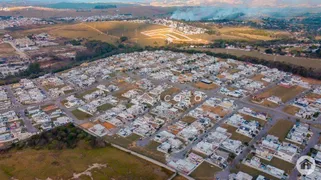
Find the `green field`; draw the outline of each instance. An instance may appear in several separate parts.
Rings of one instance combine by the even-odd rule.
[[[73,110],[71,113],[79,120],[83,120],[93,117],[91,115],[81,111],[77,109]]]
[[[59,151],[45,150],[39,150],[27,149],[19,151],[10,151],[9,153],[1,154],[0,167],[0,179],[9,179],[12,177],[19,179],[29,180],[40,179],[45,179],[49,178],[54,179],[70,179],[73,175],[73,173],[80,173],[86,170],[90,166],[96,163],[106,165],[106,167],[98,168],[91,170],[93,180],[94,179],[151,179],[149,180],[158,179],[168,179],[172,174],[172,172],[162,168],[126,153],[111,147],[96,149],[92,149],[86,145],[80,145],[80,147],[73,149],[68,149]],[[90,177],[86,175],[81,175],[78,179],[90,179]]]

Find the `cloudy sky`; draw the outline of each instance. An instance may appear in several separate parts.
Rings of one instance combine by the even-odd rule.
[[[321,0],[145,0],[145,2],[157,2],[165,4],[167,3],[172,4],[180,4],[193,5],[191,4],[198,5],[213,5],[222,4],[230,5],[251,6],[271,6],[275,7],[282,6],[309,6],[313,7],[321,5]],[[144,0],[139,1],[144,2]],[[133,0],[131,1],[136,1],[134,0]]]
[[[226,5],[254,7],[270,6],[271,7],[320,7],[321,9],[321,0],[0,0],[0,2],[3,1],[26,1],[24,2],[33,1],[37,1],[53,3],[60,2],[107,2],[140,3],[144,3],[156,5],[196,5],[200,6],[215,5]]]

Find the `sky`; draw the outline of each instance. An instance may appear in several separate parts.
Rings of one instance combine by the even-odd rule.
[[[9,1],[13,2],[16,1],[31,2],[33,1],[50,3],[63,2],[110,2],[133,3],[145,3],[153,5],[167,5],[169,6],[174,5],[178,5],[185,6],[183,5],[192,6],[208,6],[210,5],[215,6],[219,5],[224,6],[232,6],[255,7],[321,7],[321,0],[0,0],[4,2]]]
[[[255,7],[262,6],[270,6],[274,7],[281,6],[316,6],[321,5],[321,0],[146,0],[149,1],[154,1],[167,2],[165,1],[171,2],[169,1],[175,2],[179,2],[183,4],[192,4],[207,5],[211,5],[224,4],[228,5],[247,6],[257,6]]]
[[[313,7],[320,6],[321,8],[321,0],[77,0],[79,1],[96,2],[94,1],[105,2],[137,2],[142,3],[163,4],[167,4],[194,5],[225,5],[244,6],[258,7],[262,6],[281,7],[285,6],[287,7],[308,6]],[[76,0],[70,0],[73,1],[78,1]],[[46,0],[49,1],[53,1],[51,0]]]

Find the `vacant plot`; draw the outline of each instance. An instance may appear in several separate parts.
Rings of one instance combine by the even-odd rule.
[[[71,113],[79,120],[84,120],[92,117],[93,116],[77,109],[73,110]]]
[[[306,99],[307,98],[315,99],[316,100],[321,98],[321,95],[320,94],[310,93],[306,95]]]
[[[263,77],[264,79],[264,75],[262,74],[258,74],[251,78],[252,80],[261,82],[266,86],[270,83],[267,82],[262,80]]]
[[[97,110],[103,112],[109,109],[113,108],[113,105],[107,103],[107,104],[102,105],[98,107],[97,106]]]
[[[99,169],[92,169],[92,179],[159,179],[168,179],[173,173],[167,170],[124,152],[123,152],[111,147],[96,149],[92,149],[86,145],[81,145],[82,147],[58,151],[25,149],[20,151],[13,151],[1,155],[0,168],[0,179],[22,179],[26,180],[41,179],[71,179],[74,173],[80,173],[85,171],[90,166],[96,163],[106,165],[106,166]],[[88,175],[81,175],[79,179],[91,179]]]
[[[228,111],[227,111],[223,108],[219,106],[214,107],[206,105],[203,105],[202,107],[204,111],[206,111],[211,112],[220,116],[221,117],[223,117],[228,114]]]
[[[202,180],[215,179],[215,174],[223,170],[218,167],[213,165],[205,161],[204,160],[190,175],[190,176],[196,179]]]
[[[280,98],[281,98],[282,102],[284,103],[294,98],[305,90],[305,89],[299,86],[293,86],[288,88],[286,87],[277,85],[269,89],[262,93],[263,94],[258,95],[259,98],[267,98],[271,96],[276,96]]]
[[[272,166],[276,167],[283,170],[288,174],[290,174],[293,169],[295,166],[295,165],[286,161],[282,160],[278,158],[273,157],[271,161],[267,161],[263,159],[261,159],[261,162],[265,163],[263,164],[268,164]]]
[[[123,147],[125,148],[129,148],[128,147],[133,145],[131,144],[140,139],[141,137],[135,134],[132,134],[127,137],[122,137],[117,135],[111,136],[105,136],[104,139],[105,139],[109,142]]]
[[[16,51],[10,44],[6,43],[1,43],[0,46],[0,57],[9,57],[17,55]]]
[[[285,112],[291,115],[295,115],[298,111],[299,113],[300,108],[299,108],[295,106],[290,105],[286,106],[283,110]]]
[[[243,164],[240,164],[237,170],[240,171],[244,172],[254,177],[254,178],[260,175],[262,175],[266,178],[273,180],[278,179],[270,175],[256,169],[250,167]]]
[[[246,136],[236,132],[237,128],[229,125],[227,124],[223,124],[222,127],[226,129],[227,129],[228,132],[232,134],[231,139],[236,140],[238,140],[244,143],[249,143],[252,139]]]
[[[84,100],[83,97],[88,94],[90,94],[98,90],[99,89],[95,88],[93,89],[92,89],[79,93],[78,92],[75,96],[78,98],[80,98]]]
[[[254,117],[240,113],[240,116],[241,114],[243,118],[248,121],[255,121],[259,122],[261,126],[264,126],[265,125],[267,121]]]
[[[186,116],[182,118],[181,121],[185,122],[189,124],[190,124],[196,121],[196,118],[190,116]]]
[[[104,22],[94,22],[71,24],[61,24],[49,26],[38,28],[17,31],[13,33],[13,37],[22,37],[31,34],[35,34],[45,32],[53,36],[73,39],[78,38],[83,38],[91,40],[99,40],[110,43],[116,43],[122,35],[128,37],[128,42],[136,43],[142,46],[162,46],[166,44],[166,41],[171,41],[174,43],[192,43],[194,44],[207,43],[207,41],[202,39],[192,38],[188,36],[183,33],[167,27],[159,25],[142,23],[138,23],[121,21],[108,21]]]
[[[175,87],[171,87],[173,88],[170,88],[161,93],[160,98],[163,100],[165,100],[165,96],[167,100],[168,99],[170,99],[167,97],[174,97],[172,96],[180,92],[180,89]]]
[[[157,151],[157,147],[161,144],[159,143],[154,141],[150,141],[149,144],[143,147],[138,146],[134,146],[130,147],[130,149],[138,153],[146,156],[161,162],[164,163],[166,163],[165,154],[159,151]]]
[[[192,85],[194,86],[194,87],[205,90],[212,90],[218,88],[219,86],[213,83],[209,84],[207,84],[202,82],[198,82]]]
[[[148,37],[152,40],[153,39],[161,39],[165,41],[176,43],[182,43],[201,44],[205,44],[209,43],[205,40],[193,38],[191,38],[183,33],[176,30],[172,28],[169,28],[165,27],[167,28],[162,28],[153,30],[145,31],[144,31],[140,33]]]
[[[285,120],[278,120],[278,122],[269,130],[268,134],[273,135],[280,138],[279,139],[282,143],[286,137],[289,131],[290,131],[294,124],[293,122]]]

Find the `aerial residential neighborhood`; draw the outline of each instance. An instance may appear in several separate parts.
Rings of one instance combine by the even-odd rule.
[[[275,0],[271,1],[255,0],[113,0],[90,1],[86,0],[0,0],[0,179],[17,180],[80,180],[84,179],[99,180],[259,180],[321,180],[321,4],[319,0]]]
[[[28,138],[33,135],[69,123],[73,123],[95,136],[104,138],[109,142],[142,154],[158,161],[188,177],[197,177],[202,168],[209,168],[218,173],[218,177],[226,178],[237,177],[249,178],[255,169],[263,176],[268,178],[287,179],[295,175],[293,170],[297,159],[302,155],[314,150],[320,140],[318,127],[320,120],[320,82],[314,81],[264,66],[240,62],[230,59],[223,59],[201,54],[186,54],[160,50],[162,51],[147,51],[116,55],[85,64],[59,73],[49,74],[33,79],[22,79],[17,83],[1,87],[2,122],[1,143],[16,142]],[[281,94],[273,89],[280,88],[288,93]],[[238,172],[234,175],[227,173],[232,170]],[[268,72],[273,72],[273,76],[268,76]],[[315,151],[315,158],[319,157]]]

